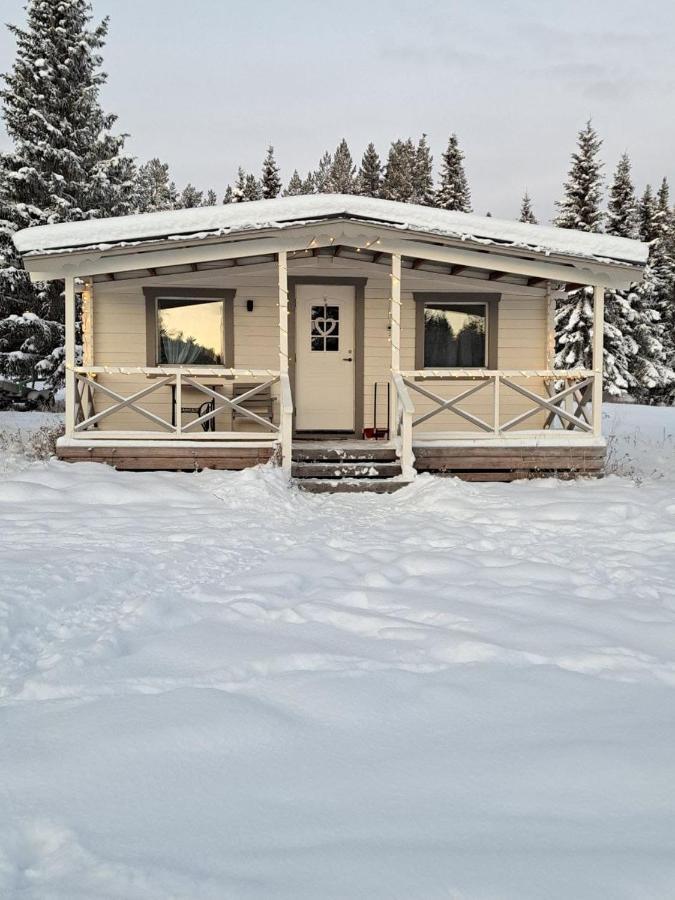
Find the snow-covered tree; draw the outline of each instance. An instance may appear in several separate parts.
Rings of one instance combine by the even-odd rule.
[[[646,242],[650,242],[656,238],[659,230],[656,224],[658,221],[657,213],[658,207],[650,184],[647,184],[639,203],[638,208],[639,236],[642,241]]]
[[[25,312],[21,315],[9,315],[0,321],[0,375],[5,378],[22,382],[30,382],[41,381],[52,387],[56,387],[63,382],[65,374],[64,369],[65,354],[64,347],[64,325],[38,316],[30,312]]]
[[[263,198],[263,189],[262,184],[251,172],[246,175],[244,190],[244,200],[249,201],[259,200]]]
[[[206,206],[215,206],[217,203],[217,195],[214,189],[208,189],[203,205]]]
[[[636,239],[638,235],[638,208],[631,173],[631,163],[628,154],[624,152],[617,165],[609,193],[607,216],[607,233],[618,236]]]
[[[554,224],[562,228],[567,228],[590,232],[602,232],[603,214],[601,209],[602,197],[602,163],[599,158],[599,153],[602,143],[590,120],[579,133],[577,149],[572,155],[572,162],[564,188],[563,199],[556,204],[559,211]]]
[[[563,199],[557,203],[559,211],[555,223],[558,227],[575,229],[587,232],[598,232],[602,230],[602,163],[598,160],[601,142],[589,119],[586,125],[578,134],[578,143],[564,187]],[[561,368],[592,367],[593,302],[592,289],[585,287],[568,293],[566,298],[558,303],[556,311],[556,365]]]
[[[302,187],[301,194],[311,194],[316,193],[316,187],[314,173],[309,170],[306,177],[302,182]]]
[[[450,137],[446,151],[442,154],[441,163],[440,184],[436,199],[436,205],[441,208],[463,212],[471,212],[471,197],[464,166],[464,155],[459,147],[457,135],[453,133]]]
[[[527,190],[526,189],[522,199],[519,220],[521,222],[531,224],[539,224],[533,210],[531,198]]]
[[[281,193],[282,185],[278,166],[275,159],[273,146],[269,145],[267,151],[262,170],[262,197],[265,199],[274,199]]]
[[[179,196],[177,204],[177,208],[186,209],[199,207],[203,205],[204,197],[204,193],[196,188],[192,183],[188,183]]]
[[[357,178],[357,185],[358,193],[365,196],[375,197],[379,196],[382,178],[382,165],[374,144],[371,141],[368,145],[363,155]]]
[[[338,145],[333,156],[326,185],[326,190],[331,193],[351,194],[356,193],[356,169],[346,140],[343,138]]]
[[[88,0],[27,0],[25,27],[9,26],[18,46],[12,70],[4,76],[5,88],[0,92],[6,129],[14,147],[0,156],[0,319],[10,314],[21,316],[26,312],[39,318],[62,319],[63,307],[60,283],[31,286],[25,273],[13,265],[12,233],[19,228],[126,213],[135,209],[137,180],[134,162],[122,153],[125,137],[112,132],[117,117],[102,112],[99,95],[106,76],[101,70],[101,51],[107,31],[107,19],[93,28],[91,8]],[[21,349],[28,339],[15,321],[4,329],[4,353],[26,353],[26,359],[43,358],[58,350],[62,337],[55,328],[30,324],[39,335],[36,354]],[[44,345],[44,337],[57,342],[50,348]],[[20,346],[8,346],[10,340],[20,341]]]
[[[414,181],[414,168],[416,157],[416,150],[411,138],[404,141],[400,139],[391,143],[383,177],[380,194],[383,198],[403,202],[412,202],[415,188]]]
[[[150,212],[166,210],[175,208],[177,203],[177,192],[174,182],[170,180],[169,171],[169,164],[161,162],[158,158],[153,158],[138,168],[136,208],[140,212]]]
[[[296,168],[293,172],[287,187],[284,192],[284,196],[297,196],[303,194],[303,182]]]
[[[435,205],[435,196],[433,176],[433,160],[428,143],[426,134],[422,134],[416,149],[413,173],[413,194],[412,201],[418,204],[430,206]]]
[[[329,181],[332,164],[332,156],[327,150],[321,157],[318,168],[313,172],[313,177],[316,193],[325,193],[329,191]]]
[[[652,325],[651,315],[642,309],[635,294],[635,285],[628,289],[606,290],[604,337],[604,382],[606,391],[613,396],[620,396],[629,393],[635,394],[638,386],[637,370],[643,368],[637,357],[639,352],[647,353],[649,348],[640,346],[635,336],[637,332],[643,337]],[[607,220],[607,232],[620,237],[637,238],[637,205],[631,174],[631,164],[628,155],[624,153],[620,159],[614,174],[609,193]]]
[[[232,186],[228,184],[226,187],[223,198],[223,205],[226,205],[230,203],[234,202],[233,195],[233,190]]]

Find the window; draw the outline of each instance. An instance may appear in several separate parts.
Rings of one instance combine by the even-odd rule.
[[[323,304],[324,305],[312,305],[311,310],[311,350],[319,352],[335,352],[339,350],[339,306]]]
[[[222,365],[224,356],[223,303],[219,300],[196,300],[185,298],[167,298],[157,297],[158,364],[182,365]]]
[[[173,286],[143,288],[146,313],[146,365],[150,367],[161,365],[212,366],[217,365],[234,366],[234,289]]]
[[[416,368],[496,368],[497,300],[483,296],[468,299],[466,292],[454,299],[452,294],[416,294],[415,298],[418,304],[417,315],[417,351]]]

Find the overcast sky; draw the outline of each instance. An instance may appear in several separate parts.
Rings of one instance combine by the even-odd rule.
[[[220,196],[240,165],[258,171],[267,144],[272,141],[286,181],[296,165],[303,174],[344,135],[356,159],[372,139],[383,158],[392,139],[428,133],[436,163],[451,131],[459,133],[476,210],[514,218],[526,185],[542,221],[552,215],[579,128],[590,115],[604,140],[603,155],[609,173],[624,149],[630,153],[638,186],[666,175],[675,183],[675,0],[420,0],[405,2],[339,0],[335,3],[273,0],[93,0],[95,17],[110,16],[110,32],[104,54],[108,83],[103,95],[106,110],[118,113],[120,129],[130,133],[128,149],[141,160],[157,155],[169,163],[179,187],[189,180],[202,188],[214,187]],[[21,23],[24,17],[22,0],[0,0],[3,21]],[[3,28],[0,37],[1,71],[10,68],[14,50],[12,36]]]

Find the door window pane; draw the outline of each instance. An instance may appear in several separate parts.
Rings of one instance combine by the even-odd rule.
[[[158,349],[158,360],[160,364],[189,365],[222,365],[224,358],[223,307],[222,301],[198,301],[187,299],[160,298],[157,302],[159,344]]]
[[[325,305],[312,305],[311,310],[311,350],[322,352],[335,352],[339,350],[339,306]]]
[[[431,368],[455,368],[486,367],[486,342],[487,312],[485,304],[462,304],[426,303],[424,310],[424,366]]]

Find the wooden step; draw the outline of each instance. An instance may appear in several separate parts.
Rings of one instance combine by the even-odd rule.
[[[401,468],[399,462],[383,462],[375,461],[304,462],[294,462],[292,468],[292,477],[297,478],[327,478],[331,479],[342,478],[391,478],[401,474]]]
[[[397,491],[406,486],[408,482],[402,480],[388,479],[337,479],[303,478],[296,482],[301,490],[314,493],[371,493],[388,494]]]
[[[397,457],[395,447],[377,447],[379,446],[361,448],[317,447],[294,447],[292,453],[293,460],[299,462],[312,462],[333,461],[356,462],[383,461],[395,461]]]

